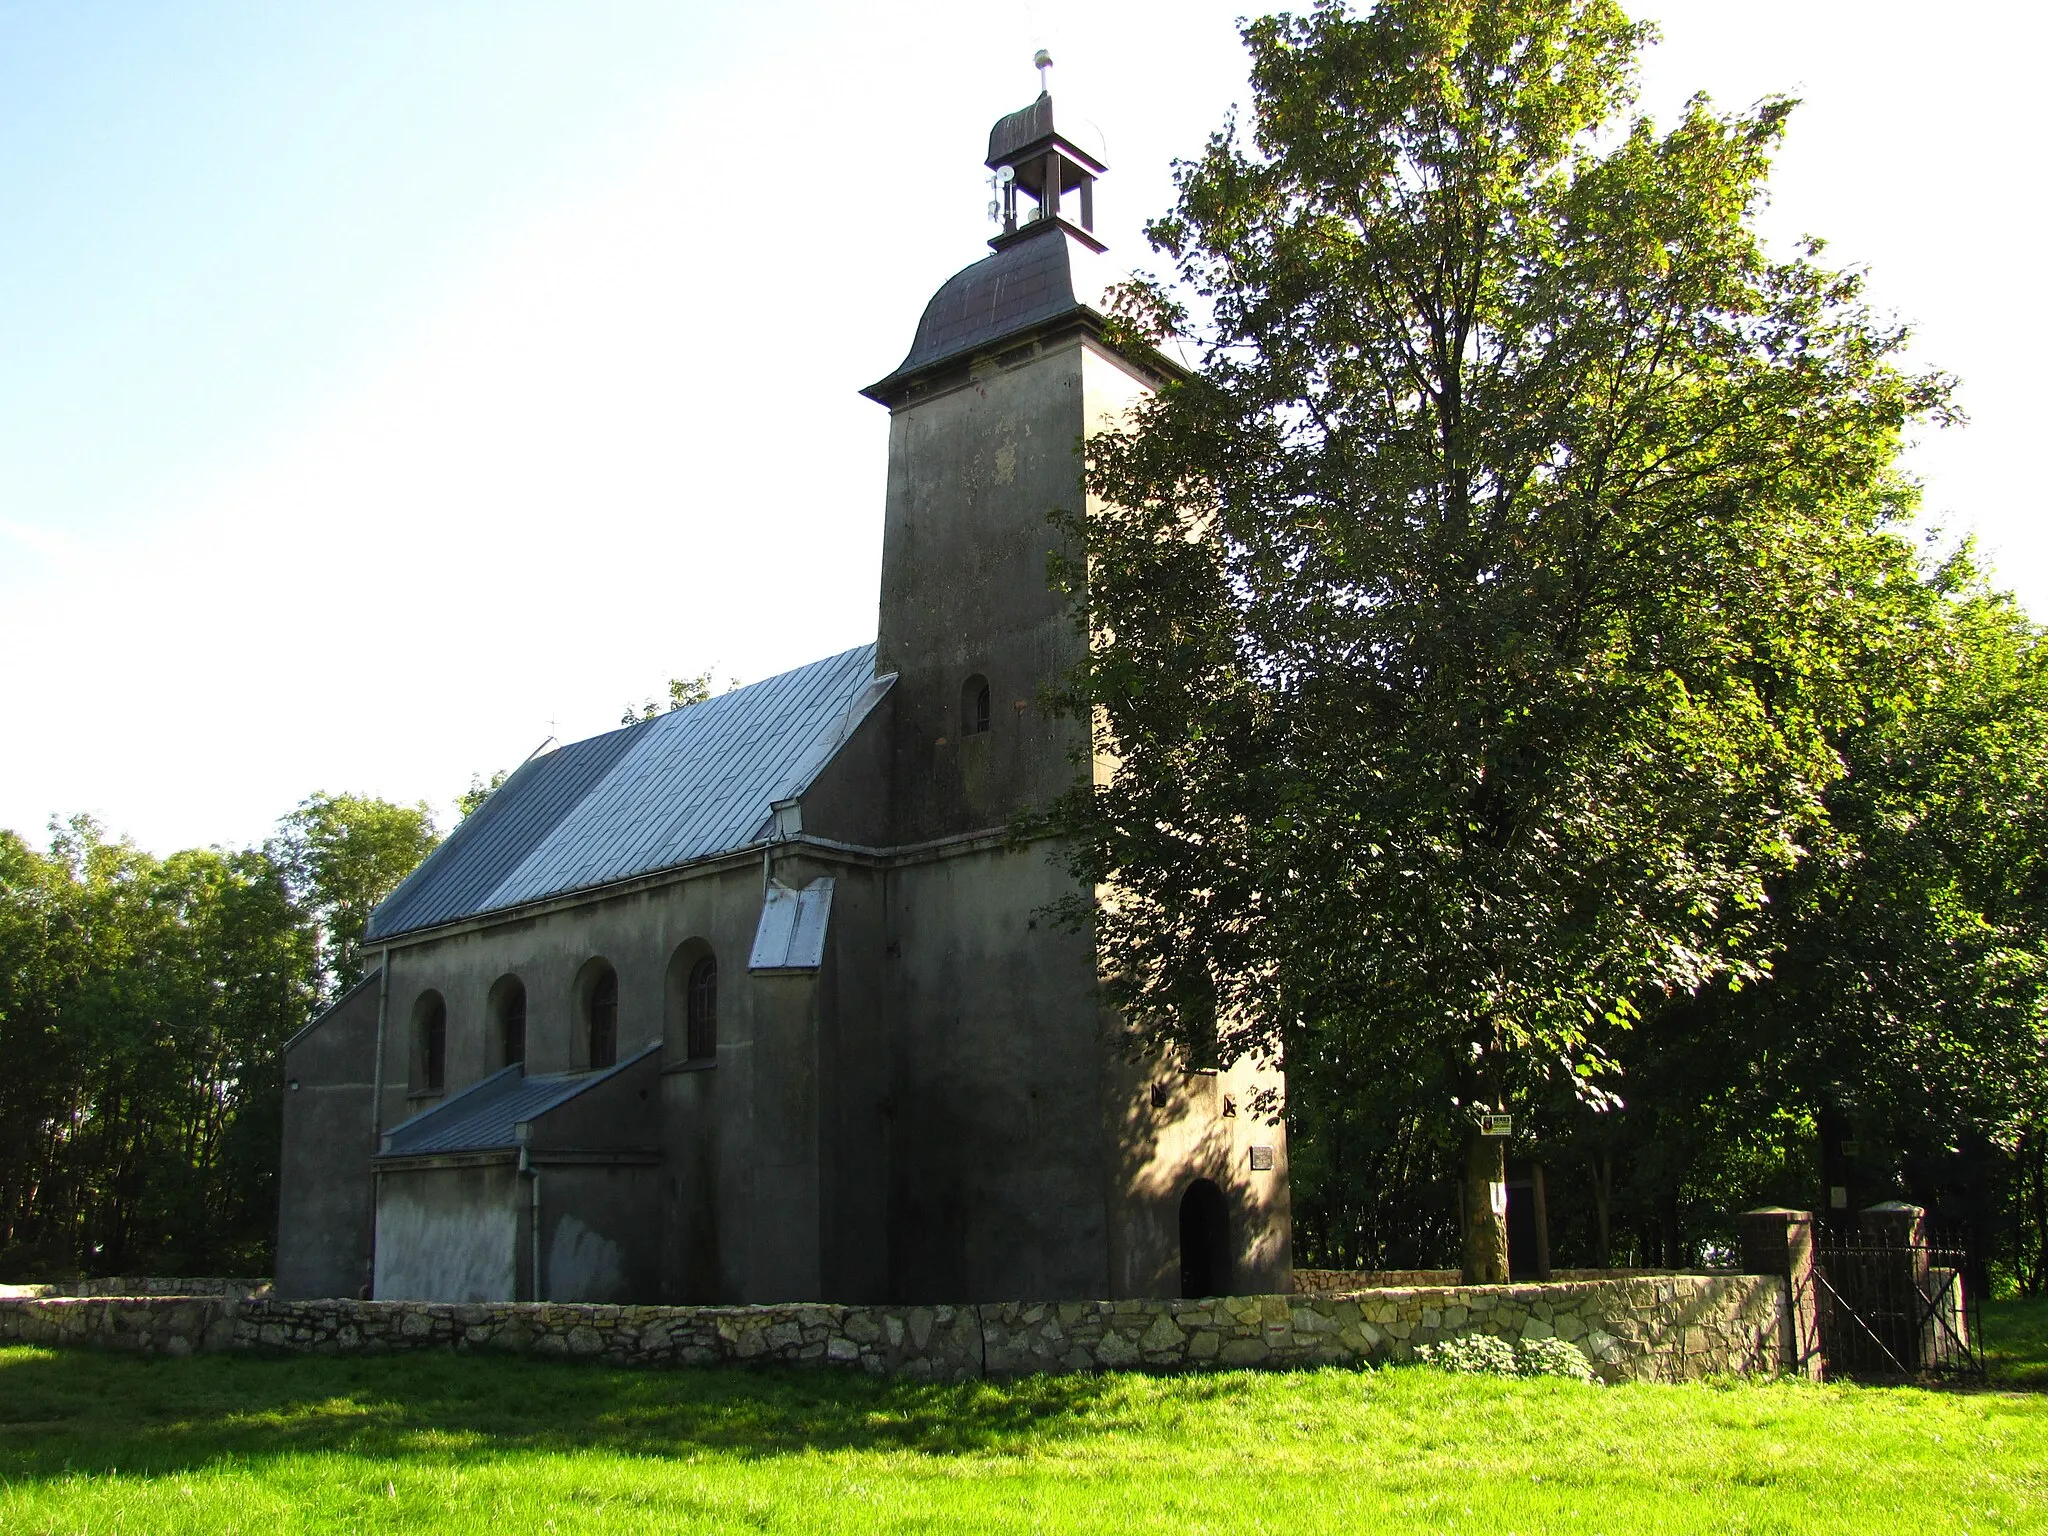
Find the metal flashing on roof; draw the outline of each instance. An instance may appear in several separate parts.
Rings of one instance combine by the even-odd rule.
[[[671,869],[774,840],[774,805],[802,794],[894,681],[874,674],[875,647],[870,644],[638,724],[567,746],[523,765],[374,911],[365,934],[369,943]]]
[[[748,968],[754,972],[816,971],[822,964],[834,887],[832,877],[821,877],[799,891],[775,881],[767,887]]]

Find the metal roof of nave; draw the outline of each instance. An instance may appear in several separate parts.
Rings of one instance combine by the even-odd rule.
[[[365,933],[369,943],[677,867],[761,843],[771,835],[773,803],[803,792],[894,680],[874,677],[875,646],[868,644],[653,719],[566,746],[521,766],[374,910]]]

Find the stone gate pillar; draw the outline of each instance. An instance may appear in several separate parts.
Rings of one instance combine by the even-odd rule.
[[[1923,1207],[1895,1199],[1868,1207],[1859,1213],[1860,1232],[1867,1246],[1884,1251],[1872,1258],[1874,1293],[1864,1299],[1867,1321],[1907,1371],[1921,1371],[1934,1364],[1933,1342],[1926,1306],[1930,1290],[1930,1258]]]
[[[1751,1273],[1778,1276],[1786,1281],[1785,1305],[1782,1312],[1780,1343],[1782,1369],[1787,1373],[1818,1381],[1822,1374],[1818,1303],[1814,1274],[1814,1238],[1812,1213],[1784,1208],[1763,1208],[1738,1214],[1737,1221],[1743,1269]]]

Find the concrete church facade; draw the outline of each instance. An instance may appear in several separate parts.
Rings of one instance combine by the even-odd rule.
[[[1086,729],[1041,704],[1087,643],[1069,596],[1048,589],[1049,513],[1081,495],[1079,445],[1162,382],[1173,365],[1105,340],[1099,291],[1111,279],[1092,229],[1099,156],[1057,129],[1045,94],[991,133],[1006,222],[992,253],[939,288],[900,367],[864,392],[892,412],[877,642],[536,759],[521,768],[372,915],[373,973],[288,1044],[277,1285],[284,1295],[466,1300],[955,1302],[1285,1291],[1291,1274],[1285,1133],[1248,1110],[1272,1074],[1247,1064],[1212,1073],[1124,1057],[1122,1021],[1099,1000],[1091,940],[1050,922],[1045,909],[1072,887],[1049,843],[1011,844],[1005,825],[1071,783]]]

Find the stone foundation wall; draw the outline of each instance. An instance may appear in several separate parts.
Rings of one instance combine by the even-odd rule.
[[[1362,1290],[1419,1287],[1459,1287],[1463,1281],[1461,1270],[1342,1271],[1298,1268],[1293,1271],[1293,1291],[1300,1295],[1346,1294]],[[1618,1280],[1697,1274],[1702,1272],[1654,1268],[1555,1268],[1545,1284],[1563,1281]]]
[[[0,1284],[0,1298],[209,1296],[243,1298],[270,1294],[272,1283],[269,1279],[218,1277],[141,1277],[127,1276],[15,1285]]]
[[[1407,1287],[1328,1295],[912,1307],[858,1307],[812,1304],[729,1307],[640,1307],[575,1304],[282,1301],[259,1295],[0,1298],[0,1341],[92,1345],[171,1355],[233,1350],[350,1354],[432,1349],[550,1355],[651,1367],[761,1363],[822,1365],[934,1380],[1119,1369],[1171,1372],[1239,1367],[1294,1368],[1412,1360],[1420,1346],[1478,1332],[1511,1339],[1558,1337],[1579,1345],[1604,1380],[1681,1380],[1711,1373],[1780,1371],[1786,1285],[1776,1277],[1675,1275],[1498,1287]]]
[[[1778,1372],[1785,1285],[1771,1276],[1670,1276],[1496,1287],[1404,1287],[1327,1295],[982,1306],[985,1372],[992,1375],[1113,1368],[1173,1371],[1238,1367],[1287,1368],[1410,1361],[1420,1346],[1475,1333],[1514,1339],[1562,1338],[1579,1346],[1603,1380],[1679,1380],[1726,1372]]]
[[[542,1303],[446,1304],[340,1301],[264,1301],[243,1305],[236,1320],[232,1347],[322,1353],[383,1353],[408,1349],[484,1350],[594,1359],[617,1365],[660,1367],[723,1364],[839,1365],[922,1379],[960,1380],[981,1375],[982,1349],[975,1308],[946,1306],[897,1308],[807,1304],[718,1307],[672,1307]]]
[[[0,1342],[21,1342],[62,1346],[89,1345],[176,1356],[236,1348],[237,1299],[215,1296],[182,1297],[169,1295],[141,1297],[0,1297]]]
[[[1455,1286],[1461,1282],[1461,1270],[1340,1271],[1295,1268],[1293,1272],[1293,1293],[1303,1295],[1346,1293],[1367,1289]]]

